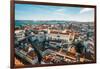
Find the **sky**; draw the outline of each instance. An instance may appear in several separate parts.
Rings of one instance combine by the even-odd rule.
[[[63,6],[55,6],[43,5],[39,5],[25,4],[15,4],[15,20],[59,20],[74,21],[87,22],[94,21],[94,8],[90,8],[80,7],[71,7],[67,6],[69,7],[65,6],[67,7]]]

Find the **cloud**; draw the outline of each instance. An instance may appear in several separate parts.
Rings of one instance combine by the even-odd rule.
[[[62,12],[66,9],[60,8],[62,9],[55,10],[59,12]]]
[[[53,12],[53,14],[62,15],[62,16],[65,15],[65,11],[64,13],[65,9],[61,8],[59,9],[57,9],[57,10]]]
[[[62,12],[55,12],[54,14],[63,16],[66,15]]]
[[[94,10],[91,8],[82,8],[84,9],[80,10],[80,13],[83,13],[88,12]]]

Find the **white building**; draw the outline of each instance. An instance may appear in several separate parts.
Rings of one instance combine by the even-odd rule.
[[[59,40],[57,39],[63,40],[69,43],[71,43],[75,37],[76,34],[73,32],[74,33],[69,33],[65,32],[68,30],[60,31],[62,30],[58,31],[60,30],[48,30],[48,38],[50,38],[54,40]]]

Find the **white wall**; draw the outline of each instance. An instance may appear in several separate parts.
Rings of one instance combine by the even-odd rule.
[[[0,69],[9,69],[10,65],[10,0],[0,0]],[[100,68],[100,53],[99,55],[100,51],[100,43],[99,45],[100,41],[99,43],[100,39],[100,36],[98,36],[97,39],[97,64],[91,64],[77,65],[71,65],[61,66],[57,66],[53,67],[55,66],[49,67],[39,67],[37,68],[37,67],[33,69],[98,69]],[[93,5],[97,5],[97,13],[98,11],[97,16],[97,24],[98,22],[97,26],[97,30],[98,28],[97,32],[99,33],[96,34],[100,35],[100,30],[99,32],[100,27],[100,18],[99,20],[100,16],[100,0],[23,0],[26,1],[34,1],[49,2],[63,3],[74,4],[86,4]]]

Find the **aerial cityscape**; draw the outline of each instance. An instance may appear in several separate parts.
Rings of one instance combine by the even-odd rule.
[[[24,4],[26,5],[16,4],[15,7],[15,29],[14,34],[15,42],[14,40],[15,47],[14,45],[15,51],[15,65],[18,66],[30,65],[43,64],[65,64],[76,63],[93,62],[95,59],[95,39],[94,35],[95,31],[94,24],[94,17],[93,12],[94,14],[94,9],[90,8],[72,7],[63,7],[57,6],[59,7],[53,6],[34,5],[30,5]]]

